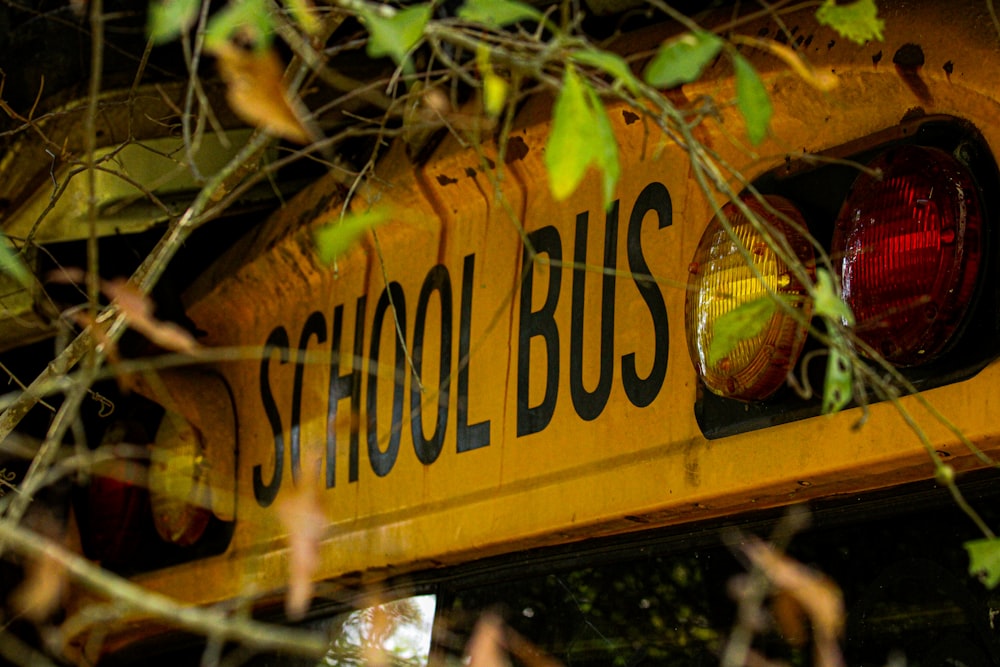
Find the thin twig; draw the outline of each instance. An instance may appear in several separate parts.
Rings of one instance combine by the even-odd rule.
[[[45,557],[51,559],[64,568],[71,578],[86,588],[132,610],[155,617],[175,627],[199,634],[210,634],[264,650],[275,650],[294,655],[317,658],[325,654],[328,647],[328,641],[320,634],[284,627],[278,627],[227,614],[219,610],[188,606],[166,596],[154,592],[111,573],[82,557],[69,551],[57,543],[19,525],[8,519],[0,519],[0,539],[21,555],[34,559]]]

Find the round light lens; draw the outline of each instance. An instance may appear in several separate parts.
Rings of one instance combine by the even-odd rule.
[[[838,217],[831,251],[841,276],[844,300],[855,315],[858,336],[891,362],[898,365],[917,365],[932,359],[944,350],[961,321],[973,296],[981,262],[982,215],[975,184],[968,169],[954,157],[938,149],[905,145],[880,154],[868,167],[882,172],[881,180],[866,173],[858,176]]]
[[[721,396],[743,400],[760,400],[774,393],[784,382],[790,368],[794,367],[806,338],[812,306],[806,290],[785,262],[789,250],[810,275],[814,272],[815,258],[813,247],[797,229],[805,229],[804,219],[792,203],[781,197],[767,196],[767,207],[756,199],[747,198],[744,203],[770,230],[772,235],[787,248],[780,256],[735,204],[730,202],[722,209],[738,242],[726,230],[718,218],[714,218],[705,231],[690,266],[685,314],[689,354],[707,389]],[[776,307],[754,335],[743,338],[720,359],[709,359],[719,319],[743,305],[768,297],[769,293],[777,294],[800,312],[798,317]]]

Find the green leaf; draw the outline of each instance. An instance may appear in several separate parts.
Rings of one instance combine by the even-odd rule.
[[[15,280],[22,286],[29,289],[33,283],[32,274],[24,264],[15,250],[9,245],[9,241],[0,233],[0,272],[7,274]]]
[[[149,10],[149,19],[147,28],[150,39],[157,44],[168,42],[178,37],[193,25],[197,17],[201,4],[201,0],[161,0],[150,5]]]
[[[343,219],[318,228],[314,233],[314,240],[319,258],[324,264],[328,264],[351,248],[359,239],[363,233],[386,221],[389,217],[385,209],[374,209],[362,213],[345,215]]]
[[[663,43],[643,74],[644,81],[657,88],[670,88],[697,80],[708,63],[717,56],[723,45],[723,41],[712,33],[701,31],[691,32]]]
[[[715,321],[706,362],[711,366],[715,365],[735,349],[740,342],[754,337],[763,331],[776,309],[776,303],[772,297],[765,296],[742,304],[718,317]]]
[[[249,39],[255,49],[263,49],[270,46],[273,36],[272,18],[267,8],[266,0],[234,0],[213,16],[206,29],[206,47],[210,50],[215,50],[220,45],[230,40],[235,34],[240,33],[244,38]]]
[[[508,82],[494,72],[490,59],[490,51],[486,43],[477,44],[476,61],[483,83],[483,105],[488,117],[497,118],[503,110],[509,91]]]
[[[830,346],[823,395],[822,410],[824,414],[836,413],[849,403],[853,396],[853,370],[849,353],[849,344],[841,332],[840,325],[852,326],[854,322],[853,314],[848,306],[839,295],[832,277],[824,268],[817,268],[817,281],[811,291],[814,313],[827,322],[827,334],[830,340]]]
[[[573,53],[570,59],[579,64],[594,67],[603,71],[613,77],[614,81],[623,85],[634,94],[638,94],[638,80],[625,60],[616,54],[595,49],[585,49]]]
[[[431,15],[431,5],[424,4],[411,6],[396,12],[391,16],[386,17],[366,7],[361,13],[370,35],[367,47],[368,56],[375,58],[389,56],[399,65],[410,67],[407,55],[420,40]]]
[[[317,10],[309,0],[285,0],[285,3],[296,23],[307,33],[315,36],[319,34],[322,29],[322,22],[318,19]]]
[[[984,585],[991,589],[995,588],[1000,581],[1000,538],[992,538],[968,541],[962,545],[968,553],[970,561],[969,568],[970,575],[978,577]]]
[[[822,414],[833,414],[840,411],[851,401],[853,394],[853,370],[850,357],[845,353],[847,342],[837,328],[830,326],[828,330],[828,335],[831,341],[825,378],[822,405]]]
[[[567,65],[563,82],[553,110],[553,119],[549,137],[545,149],[544,160],[553,197],[558,201],[564,200],[576,190],[590,165],[600,170],[603,176],[602,191],[605,206],[610,205],[620,173],[620,168],[617,142],[607,114],[596,93],[589,84],[578,76],[572,65]]]
[[[483,76],[483,92],[484,108],[488,116],[492,118],[498,117],[502,111],[507,99],[509,91],[509,85],[503,78],[491,72]]]
[[[606,111],[597,94],[591,87],[587,86],[588,97],[594,114],[593,143],[593,163],[602,173],[602,187],[603,203],[606,210],[614,199],[615,188],[620,177],[620,165],[617,139],[615,135]]]
[[[511,24],[523,21],[540,21],[542,17],[541,13],[535,8],[515,0],[467,0],[458,11],[458,16],[464,20],[484,25],[493,28],[501,28]]]
[[[731,55],[735,71],[736,83],[737,106],[744,118],[750,140],[754,144],[759,144],[766,136],[773,109],[765,86],[749,62],[734,51]]]
[[[849,307],[840,297],[833,280],[828,271],[822,268],[817,268],[817,281],[811,292],[815,314],[821,317],[841,323],[847,326],[853,326],[854,322],[853,315]]]
[[[844,37],[860,44],[873,40],[882,41],[883,35],[884,21],[877,17],[877,8],[874,0],[860,0],[847,4],[837,4],[836,0],[825,0],[816,13],[816,18],[820,23],[831,27]]]
[[[592,114],[588,104],[583,82],[575,72],[572,66],[568,66],[553,111],[553,119],[549,137],[546,145],[544,159],[553,196],[557,201],[564,200],[575,191],[592,159],[591,144],[585,140],[591,132]]]

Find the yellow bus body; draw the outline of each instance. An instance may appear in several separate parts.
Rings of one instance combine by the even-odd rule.
[[[338,220],[343,199],[334,177],[313,184],[213,267],[187,294],[187,312],[210,348],[241,350],[236,358],[210,366],[232,394],[233,414],[205,429],[215,511],[236,520],[232,539],[225,553],[135,576],[136,583],[199,606],[251,595],[277,601],[289,578],[289,544],[277,507],[305,489],[318,494],[328,525],[322,538],[315,579],[363,586],[402,574],[530,548],[865,492],[934,477],[933,454],[960,472],[985,465],[912,396],[868,406],[865,424],[860,407],[712,440],[705,438],[693,414],[699,384],[687,351],[684,308],[689,261],[720,196],[703,191],[686,152],[637,110],[610,99],[605,103],[620,146],[622,173],[610,214],[603,207],[599,174],[593,171],[567,201],[553,201],[543,160],[552,100],[536,98],[522,108],[503,152],[491,140],[476,146],[449,138],[424,162],[415,165],[400,142],[392,145],[350,203],[355,212],[378,206],[390,218],[332,264],[320,263],[313,243],[316,229]],[[858,45],[815,23],[812,8],[781,17],[811,65],[836,77],[836,88],[818,92],[774,56],[745,47],[743,53],[761,73],[775,109],[768,139],[748,147],[729,65],[723,60],[709,68],[700,80],[669,95],[693,117],[701,104],[715,104],[693,130],[697,140],[748,180],[806,153],[819,153],[887,129],[919,114],[940,114],[971,122],[992,147],[1000,146],[1000,55],[997,34],[979,10],[960,10],[957,3],[923,3],[883,8],[885,41]],[[970,379],[928,391],[923,396],[983,452],[997,456],[1000,428],[994,416],[1000,367],[993,363]],[[647,263],[665,307],[666,321],[632,275],[638,257]],[[907,44],[920,46],[926,64],[912,72],[893,65],[893,54]],[[632,52],[654,48],[666,33],[654,28],[623,41]],[[611,380],[606,401],[600,395],[602,335],[610,336]],[[775,37],[778,27],[767,18],[739,27],[740,34]],[[418,411],[412,410],[416,337],[423,337]],[[900,412],[911,413],[927,436],[930,453]],[[602,288],[613,284],[614,308],[602,314]],[[358,361],[358,392],[352,400],[349,384],[353,362]],[[573,402],[573,382],[595,401]],[[573,291],[583,282],[583,307],[574,310]],[[663,379],[657,378],[657,355],[667,355]],[[556,238],[565,267],[551,260]],[[445,429],[439,452],[433,441],[436,427]],[[534,263],[525,243],[540,244]],[[176,394],[186,385],[165,375]],[[583,343],[574,348],[574,317]],[[606,263],[607,239],[618,245]],[[414,422],[425,442],[414,446]],[[330,411],[332,373],[337,394]]]

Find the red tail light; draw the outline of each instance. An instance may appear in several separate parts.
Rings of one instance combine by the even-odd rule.
[[[982,215],[974,182],[968,169],[948,153],[934,148],[903,146],[880,154],[868,167],[882,171],[882,180],[863,173],[855,182],[837,220],[831,252],[842,278],[844,300],[855,314],[858,336],[895,365],[916,365],[933,358],[947,346],[972,298],[981,261]]]

